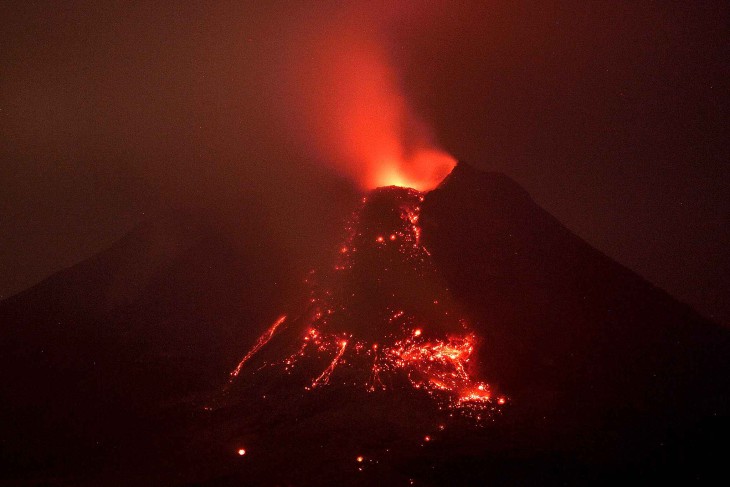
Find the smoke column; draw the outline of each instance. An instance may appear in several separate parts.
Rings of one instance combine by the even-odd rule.
[[[316,30],[308,25],[300,28],[285,58],[284,84],[287,88],[286,101],[287,117],[298,136],[312,149],[315,156],[341,173],[353,179],[364,189],[393,185],[411,187],[422,191],[432,189],[449,173],[455,164],[455,159],[437,147],[428,127],[409,106],[406,98],[399,85],[397,73],[389,63],[385,42],[379,34],[373,18],[361,12],[339,11],[323,22],[318,21]]]

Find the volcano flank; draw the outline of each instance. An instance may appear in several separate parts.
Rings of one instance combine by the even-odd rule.
[[[264,332],[231,373],[227,395],[236,382],[249,383],[266,368],[277,368],[288,375],[303,368],[309,379],[304,378],[304,388],[308,391],[334,383],[359,387],[370,392],[402,389],[408,386],[429,394],[440,403],[439,409],[457,411],[480,421],[491,416],[496,404],[506,404],[506,397],[493,398],[487,383],[474,381],[469,372],[476,339],[466,320],[460,316],[444,282],[440,279],[429,252],[421,241],[419,218],[424,195],[414,190],[397,187],[375,189],[364,197],[348,226],[348,237],[339,249],[337,261],[332,269],[320,276],[313,270],[305,282],[311,284],[306,309],[293,319],[282,315]],[[270,386],[276,379],[268,374],[264,382]],[[256,396],[256,392],[246,391],[242,397]]]
[[[621,480],[705,482],[724,467],[721,451],[711,445],[730,434],[730,334],[588,245],[533,202],[522,188],[502,174],[480,172],[460,162],[439,186],[428,193],[390,185],[359,195],[331,179],[322,184],[322,193],[341,195],[318,208],[311,220],[289,222],[318,236],[287,240],[278,236],[257,208],[242,209],[230,222],[200,212],[178,212],[150,221],[102,253],[0,304],[3,438],[0,448],[8,479],[18,484],[85,485],[561,485],[612,484]]]

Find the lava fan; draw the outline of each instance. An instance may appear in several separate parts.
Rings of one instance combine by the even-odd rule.
[[[329,269],[312,271],[305,281],[308,287],[307,294],[299,308],[279,317],[244,356],[232,372],[219,407],[245,392],[246,396],[283,394],[292,389],[309,393],[333,386],[352,388],[370,393],[385,393],[407,391],[425,396],[447,415],[471,418],[477,422],[490,419],[506,399],[496,396],[488,384],[474,378],[472,361],[479,341],[440,277],[429,252],[421,240],[420,207],[425,195],[413,189],[391,186],[375,189],[363,198],[347,227],[347,237],[338,250],[336,260]]]

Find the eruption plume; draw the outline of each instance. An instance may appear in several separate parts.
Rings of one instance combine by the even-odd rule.
[[[369,16],[347,12],[329,23],[330,27],[303,35],[287,61],[288,84],[293,87],[286,107],[295,118],[294,125],[319,158],[366,189],[393,185],[413,188],[423,191],[433,189],[455,166],[455,159],[437,147],[428,126],[411,108],[399,84],[396,70],[389,64],[385,42],[376,34],[377,30]]]
[[[286,62],[285,78],[287,114],[295,131],[320,160],[357,182],[366,193],[345,229],[346,238],[336,250],[333,265],[310,271],[301,303],[292,305],[272,323],[229,373],[229,380],[210,411],[242,407],[259,413],[277,408],[273,416],[294,414],[294,423],[315,404],[358,399],[378,404],[377,409],[394,401],[421,412],[418,420],[404,420],[405,429],[421,433],[416,436],[421,445],[429,443],[449,424],[481,424],[494,418],[508,401],[475,376],[475,357],[480,341],[449,292],[422,238],[420,214],[426,191],[436,187],[457,163],[436,145],[427,125],[408,104],[388,59],[385,44],[376,36],[367,16],[345,14],[328,23],[329,28],[302,35]],[[365,456],[356,456],[359,472],[364,468]]]

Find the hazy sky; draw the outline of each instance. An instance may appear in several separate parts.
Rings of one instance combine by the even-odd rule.
[[[320,35],[347,51],[347,42],[332,25],[355,10],[367,20],[352,27],[354,35],[375,40],[397,79],[399,91],[442,149],[482,169],[503,171],[525,187],[536,201],[588,242],[671,293],[726,323],[730,314],[730,178],[728,168],[728,81],[730,77],[730,8],[726,2],[427,2],[369,3],[343,11],[335,2],[174,2],[4,2],[0,9],[0,296],[5,297],[101,250],[158,207],[192,201],[215,202],[219,194],[271,189],[281,180],[295,181],[302,162],[327,159],[308,138],[303,106],[287,98],[301,91],[290,57],[295,54],[305,66],[320,53],[300,48],[302,35]]]

